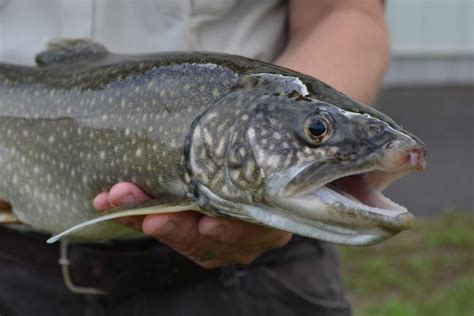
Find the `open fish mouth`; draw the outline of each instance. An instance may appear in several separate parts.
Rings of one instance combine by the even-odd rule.
[[[273,196],[273,201],[284,214],[282,214],[287,220],[282,228],[292,232],[310,237],[347,245],[366,245],[375,244],[413,226],[415,217],[403,206],[391,200],[382,193],[385,188],[398,179],[414,171],[424,170],[425,165],[424,154],[416,152],[412,155],[411,151],[403,159],[403,163],[393,168],[386,168],[374,166],[369,169],[347,172],[331,178],[324,182],[313,186],[309,185],[300,189],[299,193],[281,198]],[[304,173],[311,174],[312,170],[308,169]]]
[[[330,193],[337,197],[339,202],[344,204],[347,207],[363,210],[369,213],[378,214],[384,216],[393,217],[408,212],[406,208],[392,201],[381,192],[381,187],[385,188],[391,182],[398,178],[407,174],[409,172],[390,172],[372,171],[364,173],[345,176],[332,181],[324,186],[327,191],[333,191]],[[314,193],[320,197],[324,198],[319,189]]]
[[[377,170],[342,176],[314,189],[307,191],[302,195],[296,196],[285,201],[280,200],[280,207],[293,210],[299,217],[299,224],[294,226],[295,232],[310,237],[347,245],[367,245],[377,243],[413,226],[415,217],[404,207],[392,201],[380,191],[397,179],[409,173],[409,171],[387,172]]]
[[[408,152],[404,166],[400,170],[388,171],[375,170],[343,176],[332,180],[324,185],[325,189],[338,198],[339,202],[344,204],[347,207],[362,210],[368,213],[392,218],[402,214],[410,214],[405,207],[398,204],[382,194],[382,191],[395,181],[413,171],[420,171],[424,169],[426,165],[424,154],[419,150],[416,149]],[[411,227],[413,221],[392,223],[402,225],[400,226],[394,226],[393,229],[398,230],[406,229]],[[317,189],[315,194],[324,200],[324,195]],[[403,217],[408,220],[409,215]],[[410,226],[405,229],[404,225]]]

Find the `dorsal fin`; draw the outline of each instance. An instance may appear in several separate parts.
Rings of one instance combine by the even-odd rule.
[[[89,39],[59,39],[48,43],[47,50],[43,51],[36,55],[35,59],[37,66],[44,66],[74,63],[80,61],[98,59],[103,57],[109,53],[105,46],[97,42],[95,42]]]

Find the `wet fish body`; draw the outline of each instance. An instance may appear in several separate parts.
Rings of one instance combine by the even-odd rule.
[[[348,244],[367,244],[382,240],[410,226],[413,217],[407,211],[378,198],[381,189],[399,176],[424,167],[425,150],[421,141],[401,128],[385,115],[355,102],[318,80],[283,68],[237,56],[206,53],[168,53],[134,56],[112,55],[102,45],[87,41],[65,41],[51,44],[51,48],[37,56],[38,67],[0,64],[0,198],[10,202],[19,220],[41,231],[56,233],[97,216],[91,202],[98,193],[121,181],[132,181],[157,200],[158,209],[162,199],[184,205],[188,202],[204,213],[241,219],[311,237]],[[138,233],[108,220],[75,232],[74,237],[94,240],[127,237]],[[369,182],[366,193],[354,192],[349,181]]]

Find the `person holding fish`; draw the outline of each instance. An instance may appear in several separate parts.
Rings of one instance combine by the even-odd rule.
[[[182,212],[123,217],[115,220],[154,239],[123,240],[107,244],[79,243],[63,244],[59,247],[40,243],[41,235],[22,230],[0,229],[0,315],[108,314],[219,315],[223,313],[242,315],[268,314],[277,315],[347,315],[351,313],[338,272],[338,260],[335,247],[329,243],[293,235],[289,232],[234,219],[204,215],[192,209]],[[384,16],[384,5],[382,0],[353,1],[347,0],[236,1],[161,1],[136,2],[91,0],[90,5],[57,1],[31,2],[2,0],[0,7],[0,61],[14,63],[27,63],[48,37],[90,37],[104,44],[115,53],[131,54],[186,50],[215,51],[241,55],[262,60],[318,78],[366,105],[374,100],[388,62],[388,34]],[[100,214],[114,208],[145,203],[156,198],[135,183],[132,174],[130,178],[116,184],[97,194],[92,204]],[[36,61],[47,66],[51,57],[64,58],[57,55],[39,54]],[[63,281],[55,274],[60,267],[45,264],[58,256],[61,265]],[[419,150],[411,150],[410,155],[414,165],[419,165],[422,158]],[[79,295],[73,295],[65,288],[64,283]],[[6,208],[6,201],[0,201],[0,207]],[[26,264],[37,260],[37,267]],[[320,126],[311,125],[314,131]]]

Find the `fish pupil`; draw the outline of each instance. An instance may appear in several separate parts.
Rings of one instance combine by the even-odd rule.
[[[326,133],[326,125],[320,120],[314,120],[309,124],[308,129],[311,134],[312,135],[318,137]]]

